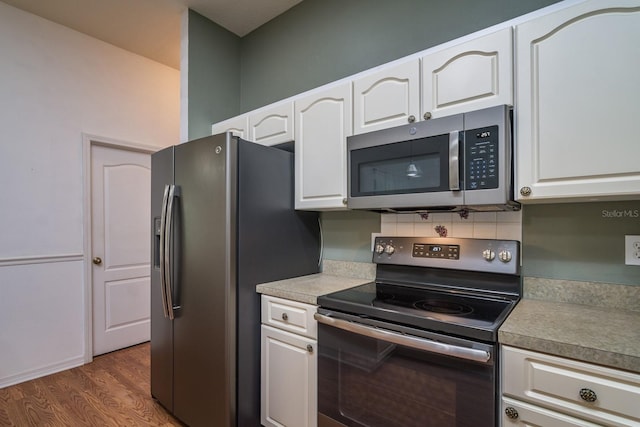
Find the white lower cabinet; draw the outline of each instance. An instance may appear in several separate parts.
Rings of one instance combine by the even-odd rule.
[[[262,300],[261,351],[261,424],[266,427],[315,427],[317,422],[317,334],[313,315],[316,310],[316,306],[263,295]]]
[[[502,350],[502,426],[543,426],[547,427],[582,426],[640,426],[640,375],[633,373],[535,352],[504,346]]]

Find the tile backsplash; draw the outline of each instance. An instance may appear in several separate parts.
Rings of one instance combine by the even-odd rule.
[[[415,236],[438,237],[439,235],[435,228],[446,229],[447,237],[499,239],[522,241],[522,214],[520,210],[515,212],[470,212],[467,218],[463,218],[457,213],[429,213],[426,219],[418,214],[381,214],[381,235],[392,236]]]

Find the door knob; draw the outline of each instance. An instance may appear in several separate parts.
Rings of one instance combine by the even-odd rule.
[[[95,265],[100,265],[102,263],[102,259],[99,257],[94,257],[92,261]]]

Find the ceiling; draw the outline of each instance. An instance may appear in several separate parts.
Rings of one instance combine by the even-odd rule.
[[[239,36],[243,36],[297,4],[303,0],[81,0],[0,0],[5,3],[68,27],[114,45],[177,69],[180,64],[180,29],[181,15],[185,9],[190,8]]]

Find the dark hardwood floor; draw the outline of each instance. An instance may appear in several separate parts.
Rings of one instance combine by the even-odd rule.
[[[183,426],[150,396],[150,349],[149,342],[94,358],[92,363],[65,371],[12,386],[0,389],[0,426],[178,426]]]

